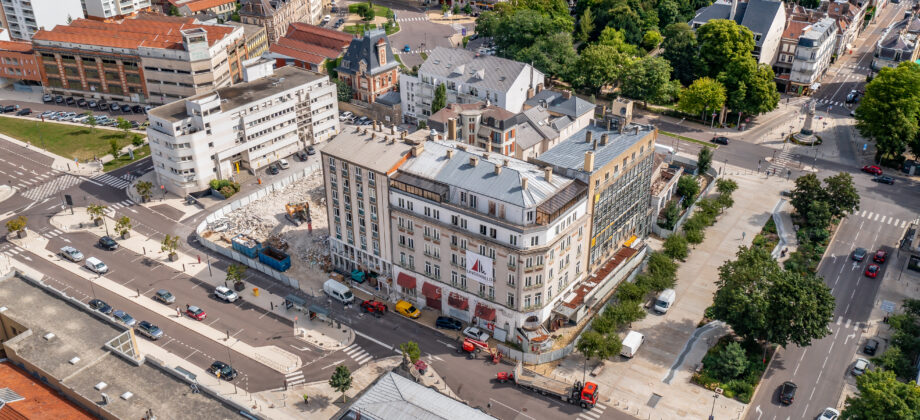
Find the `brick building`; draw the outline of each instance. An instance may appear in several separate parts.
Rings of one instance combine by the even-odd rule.
[[[318,72],[326,73],[325,64],[328,60],[334,60],[343,55],[354,37],[346,33],[300,22],[290,23],[287,34],[270,47],[270,57],[276,61],[276,67],[282,67],[286,65],[290,65]]]
[[[37,60],[34,54],[33,48],[31,42],[9,41],[0,41],[0,78],[10,81],[22,81],[41,82],[42,80]]]
[[[352,41],[343,57],[340,65],[336,70],[341,80],[352,87],[353,99],[368,103],[374,103],[377,97],[396,90],[399,82],[398,70],[399,64],[395,59],[388,39],[384,29],[378,29],[365,32],[363,37]]]

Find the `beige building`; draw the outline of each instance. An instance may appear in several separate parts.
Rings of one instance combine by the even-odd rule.
[[[274,44],[285,34],[290,24],[297,22],[304,22],[314,24],[318,24],[322,18],[323,0],[240,0],[241,7],[239,12],[242,23],[257,25],[266,28],[269,44]]]

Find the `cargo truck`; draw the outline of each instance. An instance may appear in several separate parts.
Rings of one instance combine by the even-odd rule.
[[[497,374],[497,379],[501,384],[511,380],[520,387],[545,395],[550,395],[572,404],[577,404],[586,409],[592,409],[598,401],[598,385],[589,381],[583,385],[579,380],[572,384],[532,372],[524,369],[522,363],[518,362],[514,372],[501,372]]]

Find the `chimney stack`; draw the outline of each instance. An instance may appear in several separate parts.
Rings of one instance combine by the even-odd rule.
[[[536,86],[536,93],[540,93],[543,89],[543,83],[538,83]]]
[[[585,140],[586,138],[586,143],[591,143],[592,141],[592,133],[589,129],[587,132],[586,130],[586,135]]]
[[[593,172],[595,156],[595,153],[592,151],[585,151],[584,167],[584,171],[589,173]]]
[[[422,144],[415,146],[411,149],[411,153],[413,157],[417,157],[422,154],[424,150],[424,146],[425,145]]]
[[[389,134],[395,135],[396,133],[396,125],[392,125],[391,128],[391,133]]]
[[[405,139],[407,134],[407,131],[402,131],[400,134],[400,139]]]
[[[470,157],[469,164],[474,167],[477,166],[478,162],[478,158],[474,156],[475,157]]]
[[[509,164],[509,159],[504,159],[503,162],[503,166],[507,167]]]
[[[499,165],[495,165],[494,171],[495,175],[500,175],[502,168],[503,167]]]
[[[564,90],[562,94],[564,99],[571,99],[572,95],[572,92],[568,90]]]
[[[522,177],[521,180],[521,186],[522,190],[527,190],[528,188],[528,178],[524,177]]]
[[[454,151],[453,149],[448,149],[446,153],[447,158],[450,159],[453,157]]]
[[[372,140],[376,138],[376,133],[372,132],[371,134],[371,138]]]
[[[528,100],[534,97],[534,89],[532,88],[528,88],[527,91],[527,98]]]
[[[601,138],[601,140],[600,144],[602,147],[607,145],[608,139],[608,134],[606,133],[604,133]]]
[[[455,140],[456,138],[457,124],[457,120],[454,118],[449,118],[447,122],[447,139],[450,140]]]
[[[593,140],[593,150],[596,150],[597,148],[597,140],[595,140],[597,139]]]
[[[485,152],[487,153],[483,153],[482,156],[483,160],[488,160],[489,156],[489,153]]]
[[[620,134],[623,134],[625,129],[625,125],[627,125],[622,121],[621,120],[618,124],[618,130]]]
[[[607,118],[606,121],[606,130],[609,131],[611,130],[611,122],[612,122],[610,118]]]
[[[491,139],[487,139],[486,144],[486,151],[488,152],[492,152],[492,144]]]
[[[640,128],[637,124],[635,127],[634,125],[634,135],[638,135],[639,131],[639,127]]]
[[[546,180],[546,182],[551,182],[552,180],[552,167],[547,166],[547,167],[544,168],[544,176]]]

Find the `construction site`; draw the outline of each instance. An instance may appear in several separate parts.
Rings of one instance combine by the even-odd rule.
[[[234,211],[210,224],[202,236],[217,244],[234,250],[268,265],[290,277],[301,279],[324,279],[327,271],[331,268],[328,241],[328,223],[322,173],[317,170],[308,176]]]

